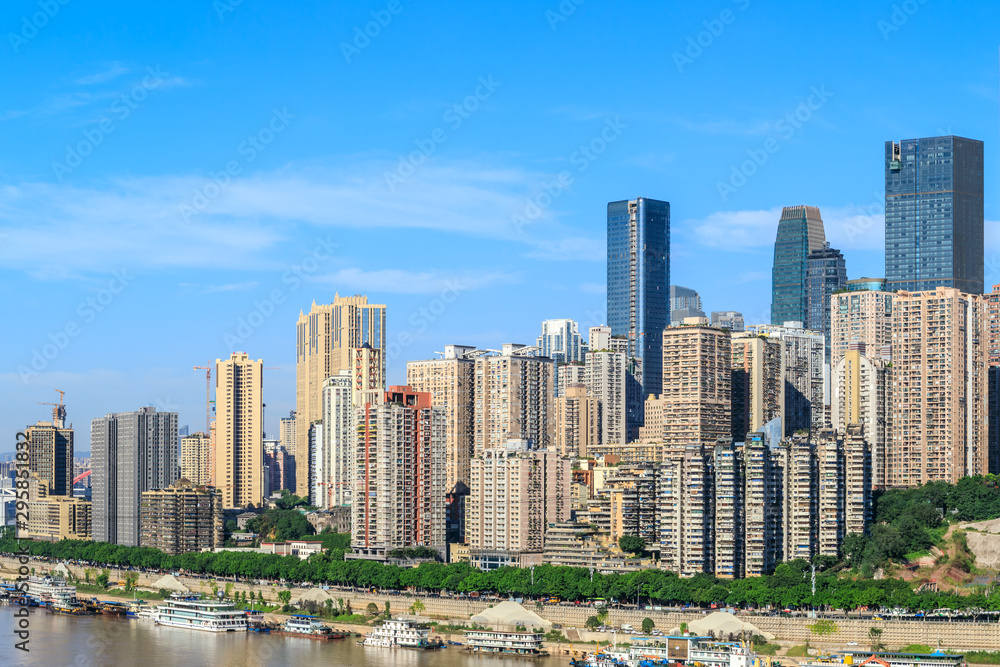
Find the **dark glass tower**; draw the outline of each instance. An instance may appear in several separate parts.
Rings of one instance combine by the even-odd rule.
[[[828,241],[821,250],[811,252],[807,257],[806,284],[807,310],[805,328],[814,331],[821,332],[825,335],[826,349],[826,361],[830,360],[831,307],[830,296],[835,292],[846,288],[847,282],[846,262],[843,255],[839,250],[831,248]]]
[[[981,141],[951,136],[885,142],[885,253],[887,290],[930,291],[939,286],[953,287],[967,293],[980,294],[984,293],[984,149]]]
[[[641,197],[634,200],[610,202],[607,208],[607,296],[608,322],[612,335],[627,336],[629,356],[639,360],[642,371],[643,399],[650,394],[660,394],[662,378],[662,332],[669,324],[669,239],[670,203]],[[641,403],[628,411],[631,426],[641,422]]]
[[[818,207],[808,206],[783,207],[776,236],[772,274],[771,324],[779,325],[792,321],[805,323],[807,319],[806,270],[808,257],[811,252],[823,249],[825,240],[823,222]]]

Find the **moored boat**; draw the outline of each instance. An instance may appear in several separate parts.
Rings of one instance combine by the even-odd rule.
[[[432,640],[430,636],[430,629],[428,625],[402,619],[390,619],[375,627],[371,631],[361,643],[366,646],[394,648],[432,649],[444,648],[445,644],[440,639]]]
[[[129,608],[126,603],[114,601],[102,601],[100,604],[100,610],[102,614],[113,616],[121,616],[123,617],[128,615]]]
[[[545,636],[540,633],[515,631],[483,630],[466,630],[467,650],[471,652],[515,655],[524,656],[544,656],[548,654],[541,648]]]
[[[172,597],[166,604],[158,606],[152,615],[156,624],[166,626],[213,632],[247,632],[248,626],[246,611],[237,610],[234,603],[201,599]]]
[[[279,629],[274,631],[274,634],[289,636],[301,637],[323,641],[346,638],[346,634],[337,632],[332,628],[325,625],[316,617],[305,615],[292,615]]]

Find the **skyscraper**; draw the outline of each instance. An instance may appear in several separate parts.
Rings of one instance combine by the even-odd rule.
[[[953,136],[936,137],[885,142],[885,264],[888,290],[927,291],[939,286],[956,288],[965,293],[982,294],[984,290],[984,151],[982,141]]]
[[[887,486],[916,486],[939,479],[953,484],[965,476],[986,474],[988,470],[987,437],[988,348],[985,298],[978,294],[965,294],[954,288],[939,287],[931,292],[897,292],[893,308],[892,437],[887,446]]]
[[[186,479],[194,485],[199,486],[211,484],[212,463],[211,458],[212,449],[209,434],[198,432],[190,435],[181,436],[181,464],[181,477]]]
[[[831,294],[845,288],[847,281],[846,263],[841,251],[831,248],[827,241],[822,249],[811,252],[807,257],[806,280],[806,319],[804,323],[806,329],[824,333],[826,349],[826,361],[830,361],[831,303]]]
[[[296,467],[296,493],[303,495],[308,494],[310,426],[322,417],[322,387],[326,379],[352,367],[352,351],[366,343],[381,352],[382,377],[385,378],[385,305],[369,304],[366,296],[341,297],[335,294],[333,303],[318,305],[314,302],[308,314],[301,312],[297,323],[297,339],[295,457],[300,462]]]
[[[354,420],[358,406],[352,400],[353,381],[349,370],[343,370],[338,374],[327,379],[323,388],[322,437],[321,455],[318,459],[319,470],[314,471],[318,493],[315,504],[324,509],[351,504],[354,491],[353,482],[353,471],[356,461],[356,434],[354,430]]]
[[[541,349],[540,356],[549,357],[558,364],[583,362],[587,346],[580,334],[577,322],[571,319],[550,319],[542,322],[542,331],[536,342]]]
[[[811,252],[823,249],[825,240],[823,222],[818,207],[808,206],[792,206],[783,208],[776,236],[772,274],[771,323],[780,325],[787,321],[805,322],[807,313],[806,276],[807,258]]]
[[[628,342],[628,356],[639,360],[642,371],[643,396],[661,393],[662,333],[670,322],[669,297],[670,203],[641,197],[636,199],[610,202],[607,207],[607,301],[608,321],[613,335],[625,336]],[[634,427],[641,425],[641,414],[633,414],[631,421],[639,421]],[[641,410],[641,397],[636,409]]]
[[[176,480],[178,414],[171,412],[157,412],[154,407],[146,407],[134,412],[114,413],[92,420],[91,436],[93,491],[93,540],[138,547],[140,497],[143,492],[155,489],[164,489]]]
[[[216,359],[216,429],[214,473],[213,483],[220,491],[224,509],[260,505],[264,496],[263,473],[263,429],[262,360],[252,361],[245,352],[234,352],[228,360]]]
[[[28,470],[46,482],[48,495],[72,496],[74,430],[65,426],[65,406],[60,405],[53,409],[53,421],[49,422],[40,421],[24,430],[29,442],[28,456]]]
[[[670,301],[670,319],[671,325],[676,325],[682,323],[685,318],[692,317],[706,317],[705,313],[702,309],[702,302],[700,296],[696,290],[678,285],[669,285]]]
[[[363,556],[384,558],[391,549],[421,546],[435,548],[443,553],[446,545],[445,518],[444,413],[442,409],[432,407],[430,393],[417,392],[407,386],[389,386],[380,404],[368,404],[359,408],[356,420],[357,441],[354,489],[355,495],[352,507],[352,550]]]

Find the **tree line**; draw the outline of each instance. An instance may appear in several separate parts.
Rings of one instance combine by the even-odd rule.
[[[601,598],[630,603],[705,606],[715,604],[745,607],[820,608],[853,610],[859,607],[898,607],[912,611],[974,608],[1000,610],[1000,591],[989,596],[977,594],[962,596],[949,593],[917,592],[904,580],[889,578],[879,580],[844,578],[831,571],[817,574],[815,595],[811,590],[811,564],[801,560],[780,564],[773,575],[736,580],[719,579],[709,574],[680,579],[675,573],[661,570],[604,574],[566,566],[538,565],[534,569],[506,567],[486,572],[462,563],[423,562],[417,567],[403,567],[364,560],[344,560],[342,547],[303,559],[293,556],[224,551],[190,553],[173,556],[149,547],[131,547],[91,541],[64,540],[57,542],[19,541],[31,555],[59,560],[87,561],[109,567],[131,567],[216,576],[357,587],[367,589],[462,593],[477,592],[529,598],[557,596],[571,601]],[[0,542],[0,553],[15,554],[20,543],[8,532]],[[344,536],[330,535],[329,542],[344,545]]]

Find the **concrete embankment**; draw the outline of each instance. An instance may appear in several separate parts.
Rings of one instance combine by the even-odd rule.
[[[821,638],[808,628],[815,621],[805,618],[747,615],[741,617],[783,642],[802,643],[809,639],[814,646],[840,647],[850,642],[867,643],[870,627],[883,628],[882,640],[890,646],[922,644],[955,650],[1000,650],[1000,623],[990,623],[884,620],[835,619],[836,631]],[[453,619],[465,620],[491,606],[485,601],[403,595],[386,595],[331,588],[328,593],[334,598],[349,602],[355,612],[362,613],[369,603],[375,603],[382,611],[388,601],[392,613],[405,613],[418,598],[425,606],[420,615],[440,620]],[[610,609],[607,623],[618,626],[626,623],[639,628],[644,618],[650,617],[657,628],[666,631],[700,618],[701,614],[682,613],[648,610],[630,610]],[[595,613],[593,608],[585,606],[529,605],[530,609],[550,621],[565,628],[582,628],[587,617]],[[287,589],[274,585],[258,585],[254,582],[229,582],[232,592],[262,593],[269,603],[277,604],[279,591]],[[181,577],[177,578],[193,592],[212,592],[212,579]],[[8,578],[16,575],[18,564],[16,558],[0,557],[0,572]],[[150,588],[163,574],[140,574],[139,586]],[[39,574],[51,569],[55,564],[32,559],[30,566]],[[291,601],[295,601],[311,589],[295,587],[291,589]],[[84,579],[84,567],[68,565],[74,576]],[[110,568],[112,581],[123,578],[118,569]],[[599,635],[585,633],[580,639],[602,639]],[[225,590],[227,582],[219,580],[218,587]],[[584,644],[580,648],[590,650],[593,646]]]

